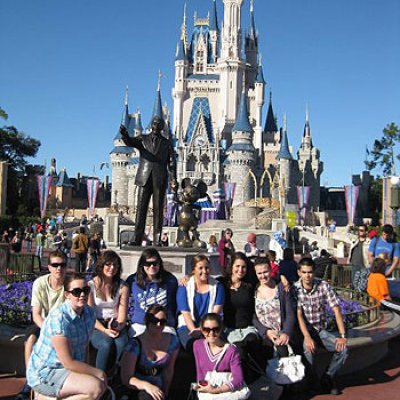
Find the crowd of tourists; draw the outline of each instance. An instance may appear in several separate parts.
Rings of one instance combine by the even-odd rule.
[[[130,398],[162,400],[168,398],[179,351],[190,354],[197,372],[191,388],[199,399],[247,399],[250,395],[249,386],[280,360],[299,354],[298,368],[305,367],[304,389],[312,392],[339,394],[336,378],[348,355],[346,330],[339,304],[339,298],[329,283],[316,277],[316,265],[311,256],[305,256],[296,263],[292,249],[284,248],[279,259],[276,251],[258,249],[254,234],[250,233],[243,252],[235,250],[232,240],[233,231],[226,230],[219,241],[212,244],[219,253],[221,276],[211,276],[208,252],[193,256],[192,273],[178,282],[175,276],[164,268],[163,260],[156,248],[145,247],[138,261],[136,273],[123,280],[121,257],[112,250],[99,250],[92,276],[90,281],[78,272],[66,272],[66,254],[60,249],[53,250],[48,257],[49,273],[34,280],[32,296],[32,315],[34,324],[26,334],[25,354],[27,369],[27,383],[16,399],[27,400],[31,389],[45,396],[61,398],[76,396],[89,399],[100,399],[109,383]],[[398,252],[387,253],[384,233],[365,249],[361,225],[358,239],[350,253],[350,261],[354,268],[354,280],[362,265],[367,270],[370,262],[372,266],[365,289],[379,300],[383,285],[380,278],[373,278],[375,274],[386,275],[392,273]],[[315,369],[315,355],[320,347],[333,354],[323,374]],[[327,307],[332,309],[338,332],[327,331]],[[87,350],[89,343],[95,351],[95,359],[88,363]]]

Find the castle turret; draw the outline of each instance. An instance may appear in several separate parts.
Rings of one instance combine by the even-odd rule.
[[[314,147],[312,138],[310,125],[308,107],[306,109],[306,119],[301,144],[298,152],[299,184],[310,186],[309,208],[317,209],[320,202],[320,176],[323,170],[323,164],[320,159],[320,152],[318,148]]]
[[[257,72],[258,64],[257,60],[258,54],[258,36],[255,25],[254,10],[254,0],[250,0],[250,25],[249,30],[245,38],[245,51],[246,61],[248,65],[247,73],[247,77],[246,81],[250,87],[253,87],[257,76]]]
[[[257,69],[257,74],[254,86],[256,111],[255,117],[254,138],[253,142],[255,147],[258,151],[258,153],[260,160],[260,164],[263,165],[264,150],[263,146],[262,123],[262,109],[264,104],[265,90],[265,83],[261,61],[261,56],[260,58],[260,62]]]
[[[252,140],[252,127],[249,121],[249,117],[247,103],[247,97],[244,89],[242,93],[238,115],[232,133],[232,144],[227,151],[228,158],[227,165],[229,172],[229,181],[236,184],[235,197],[233,202],[233,206],[254,198],[254,185],[253,178],[256,156],[256,152]]]
[[[218,20],[217,15],[216,0],[213,0],[213,7],[210,14],[209,23],[210,40],[211,54],[210,61],[214,64],[219,56],[219,36],[220,32],[219,31]]]
[[[127,166],[135,150],[130,147],[126,146],[122,139],[119,129],[114,139],[114,148],[110,151],[110,156],[112,168],[112,183],[111,204],[117,204],[120,206],[124,206],[128,205],[128,185]],[[128,88],[126,89],[124,110],[121,124],[127,128],[130,135],[134,134],[129,128],[131,124],[128,106]]]

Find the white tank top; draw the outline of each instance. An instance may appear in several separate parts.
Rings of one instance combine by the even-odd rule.
[[[120,287],[118,287],[114,298],[110,300],[106,301],[96,296],[96,289],[95,284],[92,279],[88,284],[94,297],[94,303],[95,303],[94,307],[96,314],[96,319],[101,319],[108,320],[112,318],[118,318],[118,310],[120,295]],[[123,281],[121,279],[121,284],[123,284]]]

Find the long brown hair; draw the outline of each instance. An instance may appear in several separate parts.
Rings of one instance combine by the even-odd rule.
[[[147,276],[144,268],[144,264],[147,259],[154,258],[156,259],[159,266],[159,271],[157,275],[158,280],[160,285],[164,284],[167,278],[168,274],[164,268],[162,259],[158,251],[154,248],[146,248],[142,253],[139,259],[137,264],[136,281],[137,284],[140,288],[145,289]]]
[[[96,296],[103,300],[107,299],[105,295],[101,290],[104,282],[104,268],[105,264],[109,263],[113,263],[117,269],[117,273],[113,276],[112,280],[111,289],[111,298],[114,298],[121,284],[122,264],[121,258],[115,251],[111,250],[105,250],[100,256],[97,261],[95,275],[98,279],[98,285],[94,280],[96,289]]]

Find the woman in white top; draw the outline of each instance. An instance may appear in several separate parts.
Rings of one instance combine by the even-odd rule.
[[[128,305],[129,291],[125,283],[121,278],[122,267],[120,258],[117,253],[111,250],[107,250],[102,253],[97,262],[95,277],[88,283],[91,289],[91,293],[89,299],[89,305],[95,309],[96,313],[96,320],[95,329],[91,339],[91,343],[97,350],[96,367],[104,371],[107,371],[107,366],[112,367],[118,362],[128,341],[128,337],[126,325]],[[115,357],[111,360],[112,355]]]

